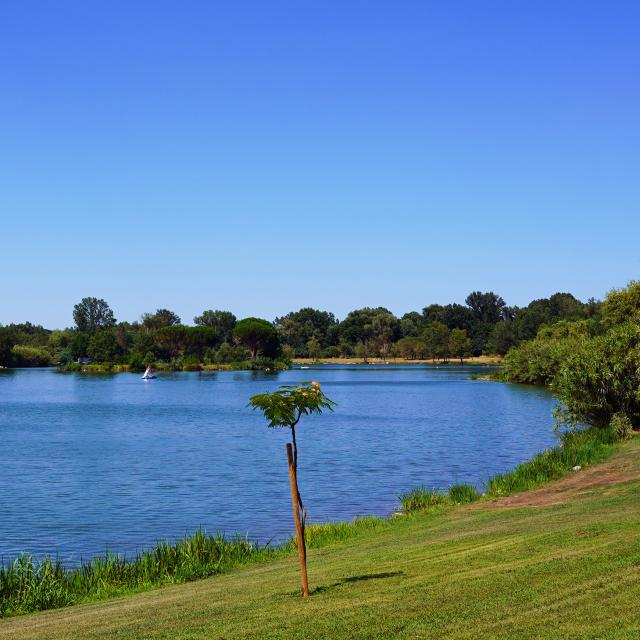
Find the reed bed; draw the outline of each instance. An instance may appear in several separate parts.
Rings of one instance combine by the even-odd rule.
[[[185,582],[221,573],[233,567],[264,560],[277,554],[281,551],[268,545],[261,546],[239,537],[228,539],[221,535],[213,535],[198,531],[174,543],[160,541],[154,548],[141,551],[131,558],[121,555],[109,554],[81,563],[79,567],[65,568],[60,561],[49,558],[38,560],[24,553],[11,563],[0,565],[0,616],[5,616],[58,607],[117,594],[145,589],[164,584]]]

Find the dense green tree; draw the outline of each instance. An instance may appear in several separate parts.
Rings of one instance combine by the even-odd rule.
[[[88,341],[86,353],[91,360],[95,362],[113,362],[116,357],[120,352],[119,346],[116,338],[111,329],[102,329],[92,334]]]
[[[471,340],[466,331],[467,330],[455,328],[451,330],[448,340],[448,346],[450,354],[460,359],[461,364],[463,362],[463,358],[470,354],[471,344]]]
[[[231,344],[227,342],[223,342],[218,349],[213,355],[213,362],[218,363],[223,363],[241,362],[247,360],[250,356],[249,351],[244,347],[235,344]]]
[[[506,322],[497,323],[494,327],[491,335],[486,345],[485,349],[487,353],[492,354],[505,355],[512,347],[516,346],[519,342],[517,335],[517,329],[514,321],[504,321]]]
[[[485,292],[476,291],[469,294],[465,301],[467,305],[471,310],[478,321],[483,323],[494,324],[504,319],[507,306],[502,297],[492,292]]]
[[[183,354],[187,344],[189,332],[189,328],[183,325],[177,324],[163,326],[155,331],[155,343],[163,355],[171,360]]]
[[[237,343],[249,349],[252,360],[259,354],[269,357],[278,357],[280,350],[280,343],[277,331],[274,326],[266,320],[253,317],[249,317],[239,321],[234,328],[234,337]]]
[[[176,325],[180,325],[181,321],[180,317],[172,311],[167,309],[157,309],[155,313],[144,313],[141,318],[143,326],[148,329],[158,329]]]
[[[438,321],[434,321],[429,323],[423,332],[422,337],[427,352],[434,361],[437,358],[447,360],[449,355],[449,342],[450,330],[446,325]]]
[[[424,317],[419,313],[414,311],[404,314],[400,320],[400,333],[402,337],[416,337],[420,334],[424,327]]]
[[[92,297],[86,297],[73,307],[73,319],[78,330],[90,333],[113,326],[116,322],[113,312],[105,300]]]
[[[410,360],[422,358],[427,354],[425,342],[419,337],[408,336],[400,339],[395,344],[395,354],[402,358]]]
[[[233,338],[233,330],[237,321],[236,315],[228,311],[214,310],[205,310],[201,315],[194,317],[194,324],[201,326],[208,327],[214,330],[218,334],[220,342],[230,342]]]
[[[387,309],[382,307],[374,308],[367,307],[350,312],[340,324],[339,329],[341,341],[354,345],[362,344],[362,349],[366,357],[375,353],[387,354],[391,344],[400,337],[400,321]]]
[[[397,318],[389,312],[379,312],[374,315],[371,320],[372,337],[375,352],[385,356],[390,352],[391,346],[400,336],[400,324]]]
[[[640,322],[640,281],[631,281],[627,287],[610,291],[602,306],[602,311],[603,321],[609,326],[620,324],[630,320]]]
[[[314,336],[312,336],[307,343],[306,348],[308,356],[316,361],[320,358],[322,351],[321,345],[318,339]]]
[[[13,366],[13,361],[12,350],[14,343],[11,332],[7,328],[0,326],[0,367],[9,367]]]
[[[194,327],[187,327],[185,345],[185,355],[194,357],[201,360],[206,351],[215,347],[219,341],[219,334],[214,328],[207,326],[198,326]]]
[[[155,332],[140,326],[133,336],[132,350],[141,356],[148,354],[150,351],[155,356],[160,352],[155,340]]]
[[[309,341],[313,338],[318,341],[322,350],[337,343],[338,335],[338,323],[333,314],[307,307],[275,319],[275,323],[283,343],[292,347],[296,356],[302,357],[310,355],[307,348]]]
[[[126,353],[132,349],[135,335],[140,329],[139,323],[120,322],[115,325],[112,330],[118,344],[118,346],[121,352]]]
[[[87,353],[90,335],[86,332],[80,331],[76,331],[69,345],[69,351],[72,358],[75,359],[87,356]]]

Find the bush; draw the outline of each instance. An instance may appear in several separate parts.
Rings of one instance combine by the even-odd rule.
[[[631,437],[633,428],[630,420],[624,413],[616,413],[612,418],[610,424],[610,428],[617,436],[621,440],[626,440]]]
[[[615,414],[624,414],[635,429],[640,426],[640,343],[640,325],[628,322],[613,328],[603,335],[584,340],[567,354],[554,381],[553,388],[564,407],[558,414],[559,423],[585,423],[599,427],[608,427]]]
[[[138,353],[132,353],[128,360],[128,364],[131,370],[144,370],[145,366],[142,356]]]
[[[197,357],[193,356],[189,356],[184,359],[183,368],[184,371],[199,371],[203,368]]]
[[[46,350],[41,348],[24,345],[15,345],[11,350],[13,365],[17,367],[35,367],[50,366],[52,362],[51,354]]]
[[[450,487],[448,493],[449,499],[454,503],[459,504],[470,503],[476,501],[481,497],[480,494],[474,486],[467,484],[457,484]]]
[[[510,351],[505,357],[503,373],[504,378],[510,381],[527,384],[536,384],[549,385],[555,376],[566,353],[569,346],[566,342],[553,339],[547,339],[539,337],[531,341],[525,342]]]

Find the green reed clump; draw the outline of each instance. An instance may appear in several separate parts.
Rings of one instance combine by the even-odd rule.
[[[265,559],[278,553],[278,549],[254,544],[243,538],[226,539],[221,535],[212,535],[199,531],[174,543],[160,542],[153,548],[140,552],[130,559],[125,556],[110,554],[95,558],[74,568],[65,568],[60,561],[48,558],[38,561],[24,554],[11,563],[0,565],[0,616],[54,608],[83,601],[168,583],[184,582],[220,573],[236,566]]]
[[[473,486],[468,484],[457,484],[451,486],[448,491],[448,494],[450,501],[456,504],[461,504],[470,503],[479,500],[481,496],[477,489]]]
[[[400,498],[402,510],[406,514],[422,511],[429,510],[449,504],[449,500],[447,495],[434,489],[429,489],[425,487],[417,487],[412,490],[403,494]]]
[[[549,481],[557,479],[567,474],[576,466],[584,467],[588,465],[601,462],[608,458],[619,442],[619,438],[613,430],[592,428],[583,430],[574,430],[566,432],[561,435],[561,444],[545,451],[535,456],[530,460],[519,465],[513,471],[494,476],[487,484],[487,494],[494,497],[533,489]]]

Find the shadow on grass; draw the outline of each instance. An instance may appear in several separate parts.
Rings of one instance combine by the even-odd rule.
[[[386,572],[353,576],[344,578],[330,585],[324,586],[319,586],[311,591],[312,594],[327,592],[331,589],[347,584],[371,580],[384,579],[404,575],[404,571],[398,571],[394,572]]]

